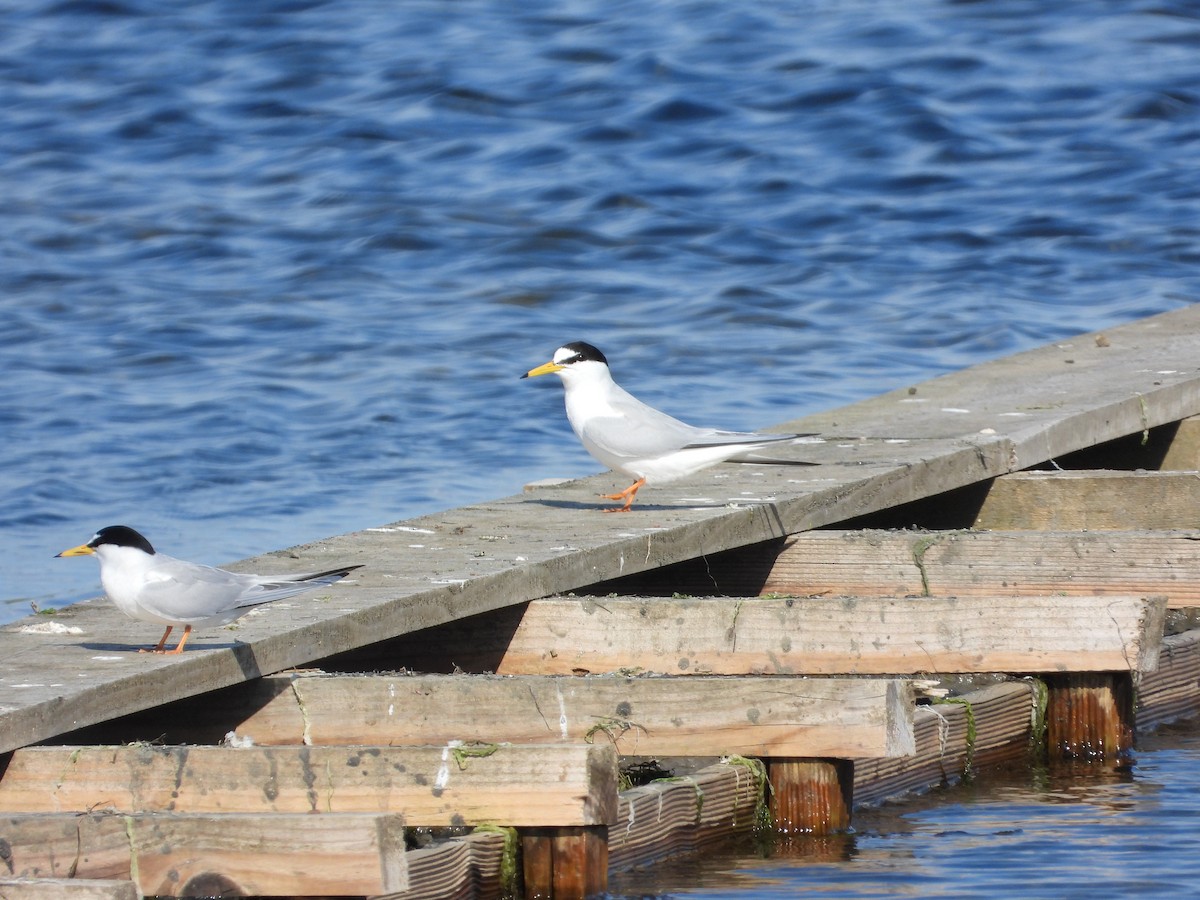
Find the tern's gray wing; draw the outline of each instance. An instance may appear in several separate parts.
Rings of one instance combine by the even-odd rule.
[[[183,623],[197,622],[220,617],[237,608],[256,587],[252,576],[241,576],[218,569],[168,557],[156,553],[153,570],[147,573],[147,581],[138,594],[137,603],[145,610],[163,618]]]
[[[599,448],[611,454],[632,458],[654,458],[686,448],[754,444],[793,439],[795,435],[736,432],[693,426],[645,404],[622,389],[609,400],[615,414],[611,417],[595,417],[589,421],[585,430],[586,436]]]
[[[223,570],[175,559],[157,553],[152,577],[139,593],[138,602],[141,607],[163,618],[185,623],[194,623],[215,619],[231,621],[247,608],[292,596],[319,586],[331,584],[345,575],[348,569],[308,575],[286,576],[267,576],[231,573]]]
[[[600,450],[610,455],[627,458],[655,458],[678,450],[708,434],[708,430],[694,427],[643,403],[623,390],[608,400],[613,415],[596,415],[588,420],[580,436],[586,441],[590,441]]]

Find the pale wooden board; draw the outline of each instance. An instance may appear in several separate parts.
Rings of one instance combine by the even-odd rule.
[[[1079,471],[1039,471],[1015,473],[998,478],[991,485],[973,524],[973,528],[994,530],[1089,531],[1183,530],[1196,531],[1200,526],[1200,472],[1147,471],[1131,472],[1083,470]]]
[[[916,387],[781,426],[795,431],[822,431],[826,443],[789,448],[787,453],[823,464],[818,468],[724,465],[659,489],[647,489],[630,515],[600,515],[594,495],[621,485],[610,474],[372,529],[241,562],[233,568],[279,574],[362,563],[354,583],[266,608],[237,629],[202,632],[179,658],[151,659],[129,651],[157,640],[157,634],[96,601],[76,607],[58,617],[80,634],[38,635],[19,633],[28,620],[0,630],[0,752],[85,726],[460,618],[833,523],[969,485],[1076,450],[1200,413],[1200,308],[1192,307],[1108,331],[1106,348],[1086,336],[968,369]],[[168,550],[186,558],[186,547]]]
[[[22,879],[0,878],[0,899],[5,900],[141,900],[142,894],[132,881],[66,878],[56,879]]]
[[[83,878],[112,878],[136,881],[144,894],[166,896],[210,896],[225,892],[237,896],[371,895],[408,888],[403,817],[391,815],[222,815],[200,816],[168,815],[5,815],[0,816],[0,834],[11,850],[14,875],[57,879],[73,874]]]
[[[1200,535],[1189,532],[1025,532],[816,531],[794,536],[780,554],[762,592],[793,595],[932,596],[980,597],[1001,594],[1016,596],[1166,596],[1169,608],[1187,608],[1200,604]]]
[[[911,673],[1144,671],[1157,665],[1167,598],[1030,596],[993,595],[976,597],[648,598],[557,598],[532,602],[502,653],[498,674],[558,674],[611,672],[631,668],[677,675],[720,674],[894,675]]]
[[[906,682],[892,679],[867,679],[596,677],[516,677],[419,675],[375,676],[310,676],[293,678],[290,691],[268,690],[275,697],[235,729],[238,735],[261,744],[311,742],[315,746],[334,744],[442,744],[451,740],[507,741],[535,745],[568,740],[612,743],[623,756],[825,756],[851,759],[905,754],[911,750],[912,697]],[[0,807],[5,798],[0,780]]]
[[[0,809],[13,812],[72,812],[107,809],[120,813],[402,813],[411,826],[439,826],[487,823],[552,826],[610,824],[616,813],[617,765],[614,748],[606,742],[591,745],[499,746],[489,757],[457,756],[449,746],[424,748],[362,746],[245,748],[136,745],[80,747],[30,747],[15,752],[0,782]]]

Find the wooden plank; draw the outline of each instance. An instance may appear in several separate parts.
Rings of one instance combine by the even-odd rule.
[[[582,678],[412,675],[390,676],[296,676],[292,693],[271,691],[275,698],[234,730],[255,743],[278,741],[322,744],[442,744],[449,740],[506,740],[521,745],[570,740],[612,744],[623,755],[700,755],[784,756],[815,755],[852,759],[906,754],[911,748],[912,699],[907,683],[896,679],[690,678],[603,676]],[[293,731],[296,723],[295,707],[302,709],[304,732]]]
[[[1196,514],[1200,506],[1200,473],[1143,471],[1132,472],[1086,470],[1082,471],[1037,471],[1014,473],[993,480],[973,524],[976,529],[1003,530],[1078,531],[1194,530],[1200,522]]]
[[[12,873],[27,878],[115,878],[135,881],[144,894],[163,896],[252,896],[371,895],[408,888],[402,817],[393,815],[216,815],[212,816],[83,814],[79,815],[6,815],[0,816],[0,835],[11,852]]]
[[[50,879],[24,879],[0,878],[0,897],[4,900],[141,900],[141,893],[132,881],[72,878]]]
[[[155,636],[100,602],[78,605],[56,616],[57,624],[80,631],[46,635],[22,630],[45,621],[26,620],[0,630],[0,752],[114,718],[469,616],[850,519],[1019,470],[1077,450],[1200,413],[1200,376],[1193,365],[1200,347],[1200,309],[1192,307],[1108,331],[1103,347],[1085,336],[986,364],[841,409],[786,423],[788,430],[823,432],[826,443],[791,448],[797,455],[822,464],[819,469],[737,465],[711,469],[651,493],[630,516],[596,514],[595,495],[614,485],[607,475],[371,529],[239,563],[235,568],[276,574],[361,563],[356,583],[269,607],[239,623],[237,631],[200,632],[184,654],[164,660],[130,652]]]
[[[1168,608],[1186,608],[1200,605],[1200,580],[1193,576],[1200,568],[1200,541],[1188,532],[1001,532],[839,531],[829,530],[793,536],[780,554],[763,587],[763,593],[788,595],[931,596],[981,597],[1001,593],[1013,596],[1167,596]]]
[[[482,629],[473,649],[496,654],[498,674],[571,674],[639,670],[679,675],[755,675],[759,674],[878,675],[902,673],[1103,671],[1148,670],[1157,664],[1167,598],[1096,596],[993,596],[967,597],[643,598],[556,598],[531,602],[512,636]]]
[[[616,815],[618,773],[615,750],[607,743],[577,745],[398,748],[394,747],[292,747],[282,748],[172,747],[141,745],[101,747],[32,747],[15,752],[0,782],[0,809],[15,812],[75,812],[102,809],[123,813],[369,813],[402,812],[413,825],[437,826],[487,823],[554,826],[608,824]]]

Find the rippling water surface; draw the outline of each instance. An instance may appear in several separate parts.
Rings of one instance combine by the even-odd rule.
[[[1021,2],[521,2],[57,0],[0,4],[0,368],[0,528],[4,617],[97,592],[95,564],[50,558],[108,523],[132,523],[169,553],[214,563],[517,491],[529,480],[597,471],[567,429],[558,384],[516,380],[568,339],[598,343],[630,389],[682,417],[732,428],[768,425],[1051,340],[1191,303],[1198,295],[1200,15],[1191,4],[1112,2],[1096,8]]]
[[[652,875],[623,875],[614,886],[614,900],[780,900],[797,897],[848,900],[887,898],[1085,900],[1100,898],[1174,898],[1195,896],[1195,862],[1200,851],[1200,812],[1195,801],[1200,785],[1200,722],[1194,720],[1167,727],[1142,741],[1131,768],[1119,772],[1085,767],[1070,773],[1022,772],[1004,778],[990,774],[974,784],[936,792],[929,799],[856,815],[856,834],[798,843],[787,856],[764,860],[729,852],[658,868]]]

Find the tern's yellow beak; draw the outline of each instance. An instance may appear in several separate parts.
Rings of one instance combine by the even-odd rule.
[[[55,558],[81,556],[94,554],[94,548],[84,544],[63,551],[57,554]]]
[[[522,378],[536,377],[542,375],[555,373],[562,370],[564,367],[552,361],[550,361],[527,372]]]

